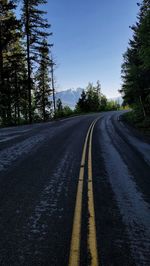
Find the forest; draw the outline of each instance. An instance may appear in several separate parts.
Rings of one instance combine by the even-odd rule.
[[[52,104],[49,100],[49,95],[53,93],[53,88],[50,84],[53,77],[53,68],[54,64],[51,51],[52,44],[48,42],[48,37],[53,33],[50,31],[51,25],[48,24],[45,11],[43,11],[43,6],[48,2],[45,0],[21,0],[23,1],[2,0],[0,3],[0,121],[1,125],[15,125],[23,123],[31,123],[37,119],[47,120],[50,114]],[[21,2],[21,7],[19,10],[20,13],[18,18],[16,10],[19,3]]]
[[[133,121],[136,124],[140,124],[144,126],[148,126],[150,129],[150,0],[144,0],[138,4],[140,10],[138,15],[136,24],[130,27],[133,33],[133,38],[129,41],[129,45],[123,57],[124,61],[122,65],[122,75],[123,83],[122,88],[120,91],[124,99],[124,104],[128,104],[133,110],[130,114],[127,115],[129,120]]]

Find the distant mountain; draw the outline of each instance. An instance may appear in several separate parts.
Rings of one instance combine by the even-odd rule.
[[[80,97],[83,90],[82,88],[79,88],[75,89],[70,89],[63,91],[57,92],[56,95],[56,101],[59,97],[61,99],[63,106],[67,105],[71,108],[74,109],[77,102]]]
[[[68,106],[72,109],[74,109],[77,102],[80,97],[83,90],[83,88],[79,88],[75,89],[70,89],[62,91],[56,93],[56,101],[59,97],[61,99],[63,106],[67,105]],[[122,97],[116,97],[108,99],[109,100],[117,101],[120,104],[122,104],[123,100]]]

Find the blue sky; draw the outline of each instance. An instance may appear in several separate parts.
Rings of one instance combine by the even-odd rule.
[[[102,86],[102,91],[108,98],[119,96],[118,90],[121,88],[121,65],[123,61],[122,55],[126,50],[129,40],[132,36],[132,30],[128,27],[136,23],[138,11],[137,0],[65,0],[48,0],[48,2],[44,9],[46,9],[49,22],[52,25],[51,30],[54,34],[50,38],[50,42],[55,44],[52,50],[57,65],[55,73],[56,81],[56,90],[59,91],[77,87],[85,88],[89,82],[95,83],[99,79]]]
[[[137,14],[138,13],[137,0],[104,0],[106,1],[98,0],[48,0],[48,19],[52,26],[53,36],[51,40],[54,44],[53,53],[58,65],[55,73],[57,82],[57,87],[58,91],[70,88],[85,87],[89,81],[96,83],[96,80],[100,80],[103,93],[109,97],[113,97],[118,95],[118,89],[120,88],[121,80],[120,75],[122,59],[122,55],[125,51],[127,47],[129,38],[132,36],[129,26],[135,23]]]

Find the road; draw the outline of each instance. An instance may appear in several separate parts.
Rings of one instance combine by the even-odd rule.
[[[28,266],[65,266],[90,265],[119,266],[150,265],[150,141],[123,123],[120,116],[123,112],[107,112],[76,117],[47,123],[2,129],[0,129],[0,265],[17,266],[23,265]]]

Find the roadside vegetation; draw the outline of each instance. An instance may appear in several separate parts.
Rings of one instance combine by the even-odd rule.
[[[139,128],[145,132],[150,132],[150,0],[144,0],[140,5],[139,3],[140,10],[138,15],[136,24],[131,27],[133,33],[133,37],[129,42],[129,46],[124,56],[124,62],[122,66],[122,75],[123,83],[121,91],[124,100],[124,104],[128,105],[132,108],[131,112],[124,115],[125,120]]]
[[[92,113],[98,112],[105,111],[119,110],[123,108],[117,101],[109,100],[106,97],[102,92],[101,90],[101,86],[99,81],[97,81],[97,83],[95,86],[91,83],[89,83],[86,89],[82,91],[81,97],[79,99],[74,110],[70,109],[69,106],[64,106],[64,108],[60,99],[57,100],[56,107],[56,112],[55,117],[58,118],[72,116],[81,114]]]
[[[143,118],[143,114],[140,112],[139,114],[138,110],[133,110],[131,111],[126,113],[122,116],[123,120],[132,126],[133,126],[142,132],[148,135],[150,135],[150,117],[147,116],[144,120]]]
[[[52,35],[45,11],[43,11],[47,1],[45,0],[38,0],[34,1],[30,0],[23,0],[19,1],[15,0],[2,0],[0,3],[0,126],[17,125],[27,123],[33,123],[34,121],[41,120],[46,121],[51,116],[52,103],[49,99],[49,96],[53,93],[51,83],[52,79],[51,77],[54,63],[51,54],[51,50],[52,44],[48,42],[50,34]]]

